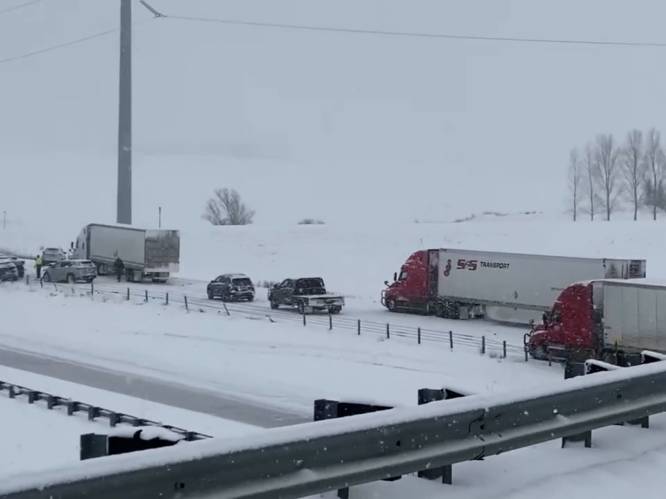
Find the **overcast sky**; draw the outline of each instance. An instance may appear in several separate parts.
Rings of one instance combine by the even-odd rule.
[[[159,202],[179,213],[178,224],[198,219],[206,195],[213,187],[234,184],[257,209],[257,222],[304,216],[345,219],[362,211],[370,218],[389,215],[398,219],[448,219],[460,213],[491,209],[538,209],[561,212],[565,207],[565,172],[569,149],[607,131],[622,137],[631,128],[663,127],[666,48],[592,47],[408,38],[270,29],[152,18],[135,2],[134,57],[135,204],[137,217],[147,219]],[[53,186],[11,181],[0,184],[0,203],[10,211],[34,219],[25,198],[36,195],[52,205],[48,217],[114,218],[118,37],[116,33],[74,46],[0,65],[0,163],[3,173],[26,168],[41,178],[73,183],[69,194],[87,186],[77,197],[88,210],[55,196]],[[458,34],[665,42],[666,3],[658,1],[560,0],[556,1],[238,0],[153,0],[152,5],[166,14],[375,29]],[[118,26],[119,1],[44,0],[37,4],[0,15],[0,60]],[[0,10],[23,2],[0,0]],[[87,187],[98,185],[93,195]]]

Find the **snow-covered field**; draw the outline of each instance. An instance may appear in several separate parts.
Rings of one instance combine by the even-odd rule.
[[[453,321],[407,314],[390,314],[377,303],[382,284],[414,249],[439,246],[583,256],[647,258],[648,277],[665,278],[666,270],[661,254],[664,240],[661,225],[648,222],[576,223],[540,214],[484,215],[465,222],[388,225],[260,226],[212,228],[202,224],[182,229],[182,272],[167,285],[130,285],[137,294],[148,288],[153,295],[169,292],[173,300],[168,307],[156,299],[144,304],[140,295],[127,302],[122,294],[128,284],[100,278],[95,286],[118,293],[87,296],[84,286],[65,286],[28,289],[23,283],[1,287],[0,297],[7,326],[0,327],[0,346],[27,350],[134,374],[141,374],[225,394],[240,399],[309,416],[314,398],[368,399],[396,405],[415,405],[417,388],[449,386],[481,394],[536,385],[563,377],[561,367],[514,357],[482,356],[473,348],[448,349],[446,343],[417,343],[397,336],[385,341],[380,335],[357,335],[351,330],[299,325],[299,317],[287,311],[274,314],[273,323],[261,313],[271,314],[262,289],[251,313],[238,306],[229,317],[204,305],[205,282],[221,272],[247,272],[254,280],[277,280],[298,274],[322,274],[331,290],[344,293],[349,299],[340,319],[356,319],[457,332],[520,344],[524,330],[485,321]],[[375,483],[354,489],[360,499],[412,495],[425,498],[454,497],[462,499],[488,497],[489,491],[498,497],[586,497],[595,490],[580,483],[602,475],[614,484],[609,497],[620,497],[639,486],[646,497],[659,497],[654,486],[661,479],[650,463],[666,460],[665,419],[659,416],[649,432],[631,428],[609,428],[595,433],[595,447],[558,449],[558,443],[549,443],[478,463],[466,463],[455,467],[453,488],[408,477],[396,483]],[[44,244],[67,244],[63,228],[43,231],[24,227],[4,232],[0,247],[31,253]],[[174,297],[187,293],[194,305],[189,314]]]

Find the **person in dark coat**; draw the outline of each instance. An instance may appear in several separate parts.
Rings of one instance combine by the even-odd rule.
[[[124,263],[120,257],[118,256],[114,262],[113,267],[117,277],[118,282],[120,282],[124,271],[125,267]]]

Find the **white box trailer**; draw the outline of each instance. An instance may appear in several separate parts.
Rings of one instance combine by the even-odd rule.
[[[383,302],[389,309],[420,311],[451,318],[486,317],[495,320],[526,324],[533,320],[539,320],[543,312],[548,311],[561,291],[571,283],[583,280],[606,278],[618,278],[623,279],[645,277],[646,260],[568,257],[454,249],[432,249],[417,252],[411,255],[394,282],[384,291]]]
[[[594,308],[602,311],[602,327],[604,344],[606,348],[618,348],[628,350],[639,351],[645,349],[666,352],[666,284],[643,281],[624,282],[620,281],[598,281],[593,283],[593,294]]]
[[[84,258],[92,261],[97,265],[99,275],[104,275],[113,272],[113,265],[118,256],[124,262],[128,280],[136,281],[147,278],[157,282],[166,282],[170,275],[179,271],[180,241],[179,231],[175,230],[149,230],[129,226],[97,224],[89,224],[83,228],[76,241],[73,254],[78,258]]]

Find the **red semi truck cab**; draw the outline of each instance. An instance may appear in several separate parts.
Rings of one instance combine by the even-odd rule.
[[[412,254],[400,268],[400,272],[394,275],[394,282],[390,284],[386,281],[387,288],[383,291],[381,300],[382,304],[392,311],[408,303],[410,308],[419,308],[426,309],[428,304],[430,294],[428,274],[428,250],[422,250]],[[437,272],[437,267],[435,264],[434,269],[435,275]]]
[[[535,327],[528,337],[527,345],[531,355],[536,358],[545,359],[552,353],[556,355],[561,352],[571,355],[579,352],[583,356],[594,357],[600,345],[596,327],[593,297],[593,282],[584,282],[573,284],[562,291],[555,302],[550,312],[544,313],[542,324]]]

